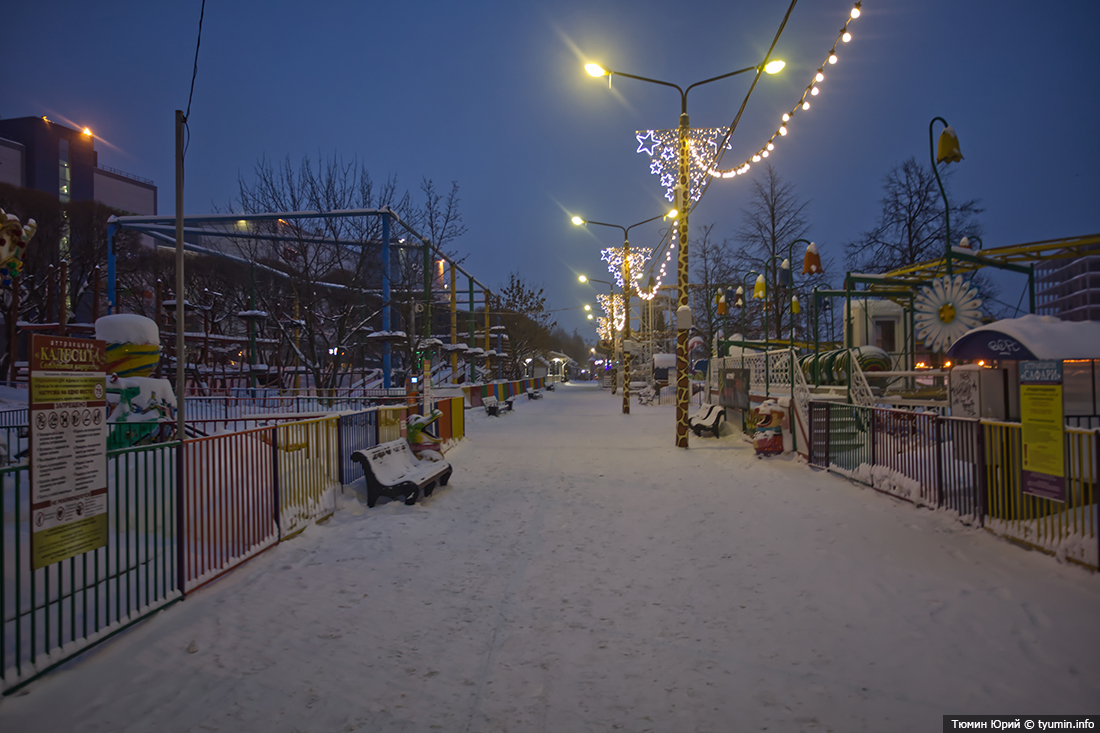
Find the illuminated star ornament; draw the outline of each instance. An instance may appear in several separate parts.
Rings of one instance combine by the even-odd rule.
[[[608,262],[608,270],[615,278],[617,287],[622,288],[624,283],[623,272],[624,248],[611,248],[602,250],[602,260]],[[636,247],[631,249],[630,258],[631,283],[635,284],[640,280],[644,266],[651,256],[652,249]]]
[[[635,136],[640,144],[636,152],[640,153],[644,151],[650,156],[653,157],[657,148],[662,144],[655,136],[653,131],[645,131],[645,133],[639,133]]]
[[[676,181],[679,171],[679,129],[671,130],[653,130],[637,131],[636,136],[639,146],[636,152],[648,154],[651,159],[650,172],[660,177],[661,184],[666,190],[666,199],[674,202]],[[701,195],[705,176],[709,173],[710,164],[721,141],[725,139],[728,128],[692,128],[689,133],[689,149],[691,153],[689,168],[692,201],[697,201]],[[727,141],[725,149],[731,148]]]

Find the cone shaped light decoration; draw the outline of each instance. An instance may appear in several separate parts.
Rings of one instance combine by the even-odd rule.
[[[763,275],[759,275],[754,286],[754,290],[753,299],[762,299],[766,297],[765,287],[765,280]]]
[[[791,314],[800,314],[800,304],[797,295],[794,296],[792,296],[791,307]]]
[[[823,272],[823,269],[820,256],[815,243],[810,243],[807,247],[804,260],[804,264],[802,274],[814,274]]]
[[[734,297],[734,301],[733,305],[739,308],[744,306],[744,291],[743,287],[739,286],[735,292]]]
[[[955,132],[951,126],[946,126],[939,137],[936,161],[937,163],[944,162],[948,163],[959,162],[963,160],[957,136]]]
[[[777,285],[780,287],[789,287],[791,283],[790,262],[785,258],[781,263],[777,271]]]

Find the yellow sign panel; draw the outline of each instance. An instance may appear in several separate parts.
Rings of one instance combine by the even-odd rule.
[[[1024,448],[1023,469],[1064,478],[1063,419],[1063,385],[1022,384],[1020,388],[1021,417]]]

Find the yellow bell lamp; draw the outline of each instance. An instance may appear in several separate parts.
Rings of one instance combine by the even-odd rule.
[[[754,286],[754,290],[753,299],[762,299],[766,297],[765,282],[764,276],[759,274]]]
[[[952,127],[948,125],[942,131],[938,141],[936,163],[946,163],[959,162],[963,160],[957,136]]]
[[[793,295],[791,302],[791,314],[800,314],[800,303],[798,299],[797,295]]]

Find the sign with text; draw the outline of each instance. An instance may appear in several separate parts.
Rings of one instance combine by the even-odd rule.
[[[107,416],[105,341],[36,335],[31,336],[29,416],[30,422],[31,519],[33,568],[38,569],[106,545],[108,536],[107,475]]]
[[[1021,469],[1021,488],[1024,493],[1061,502],[1066,500],[1066,490],[1064,456],[1064,432],[1062,370],[1062,361],[1020,361],[1019,365],[1020,373],[1020,400],[1022,431],[1023,459]]]
[[[724,407],[745,411],[750,410],[749,399],[749,369],[722,367],[719,371],[719,404]]]

